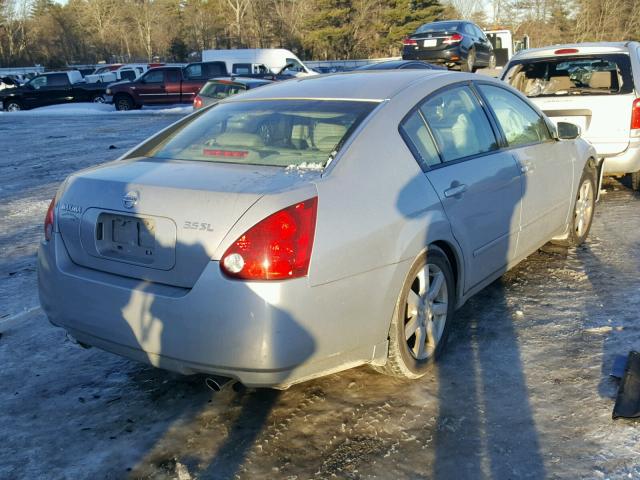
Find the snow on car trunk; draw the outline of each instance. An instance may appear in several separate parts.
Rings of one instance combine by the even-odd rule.
[[[65,245],[74,263],[85,267],[153,282],[188,288],[192,287],[209,261],[213,258],[215,250],[230,229],[244,213],[263,195],[307,182],[308,177],[288,174],[284,168],[183,161],[160,162],[145,159],[136,161],[119,161],[107,166],[82,172],[69,178],[63,195],[57,201],[57,224]]]

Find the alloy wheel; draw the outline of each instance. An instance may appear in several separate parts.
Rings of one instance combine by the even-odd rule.
[[[424,360],[433,355],[442,337],[447,318],[448,306],[448,295],[447,284],[444,272],[436,265],[427,263],[417,274],[413,281],[406,300],[404,331],[407,344],[410,353],[416,360]]]
[[[579,189],[574,211],[574,226],[577,237],[582,237],[588,230],[592,218],[593,206],[593,191],[592,184],[588,179],[583,181]]]

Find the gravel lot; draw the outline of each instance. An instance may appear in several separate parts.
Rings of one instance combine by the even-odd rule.
[[[457,315],[447,352],[437,371],[416,383],[393,380],[363,367],[293,387],[287,391],[228,389],[216,394],[205,388],[201,377],[179,377],[93,349],[84,350],[69,341],[62,330],[52,327],[38,308],[34,256],[41,233],[44,214],[59,182],[72,171],[112,159],[145,137],[180,117],[173,115],[38,116],[17,114],[0,114],[0,321],[0,439],[0,478],[332,478],[640,478],[640,421],[610,420],[617,386],[608,375],[614,356],[640,347],[640,236],[640,199],[619,182],[610,182],[598,208],[590,239],[584,247],[561,254],[537,253],[472,299]]]

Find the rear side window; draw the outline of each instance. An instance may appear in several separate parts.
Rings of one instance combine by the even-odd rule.
[[[190,160],[289,167],[323,168],[336,154],[350,134],[375,107],[378,102],[305,100],[266,100],[221,103],[196,117],[168,136],[149,156],[157,159],[176,160]]]
[[[251,69],[252,65],[248,63],[243,63],[245,64],[234,64],[232,69],[234,74],[241,75],[248,75],[252,73]]]
[[[436,147],[425,123],[421,115],[418,111],[414,111],[403,121],[400,127],[400,131],[405,141],[423,170],[430,166],[436,165],[440,163],[440,158]]]
[[[513,64],[502,78],[509,84],[529,97],[555,96],[627,94],[632,92],[633,85],[629,55],[624,54],[611,54],[605,55],[570,57],[558,57],[542,59],[520,60]]]
[[[435,138],[444,161],[451,161],[488,152],[498,148],[496,138],[486,115],[473,92],[467,87],[457,87],[445,91],[430,98],[421,105],[420,109],[430,128]]]
[[[216,62],[214,63],[210,63],[205,65],[206,74],[208,79],[215,76],[226,75],[226,68],[223,62]]]
[[[47,86],[53,87],[58,86],[64,86],[69,85],[69,82],[67,74],[52,74],[47,76],[48,77]]]
[[[507,141],[510,146],[516,146],[544,142],[551,139],[548,129],[544,120],[539,114],[522,100],[515,95],[502,88],[483,84],[479,84],[478,88],[487,99],[488,103],[495,113],[499,123],[505,135]]]

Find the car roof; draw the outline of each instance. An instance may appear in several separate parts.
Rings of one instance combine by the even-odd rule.
[[[584,43],[561,44],[532,49],[523,50],[514,56],[513,59],[521,59],[536,58],[583,55],[617,53],[628,53],[629,46],[637,42],[586,42]],[[562,49],[577,49],[578,52],[563,54],[557,54],[556,51]]]
[[[381,69],[394,69],[406,64],[416,63],[420,63],[419,61],[411,60],[388,60],[390,61],[385,61],[369,64],[359,68],[358,70]]]
[[[220,81],[230,83],[234,83],[250,85],[263,84],[273,83],[273,80],[261,78],[242,77],[238,76],[238,77],[233,76],[229,77],[218,77],[210,78],[207,82],[216,81]]]
[[[291,98],[366,100],[380,101],[392,98],[415,82],[445,75],[461,75],[457,72],[451,72],[444,70],[433,70],[423,69],[417,70],[407,69],[395,70],[359,70],[323,75],[300,77],[280,82],[276,82],[266,87],[243,93],[242,100],[261,99]],[[232,96],[228,101],[235,101]]]

